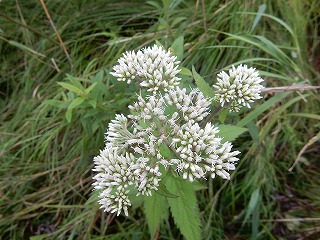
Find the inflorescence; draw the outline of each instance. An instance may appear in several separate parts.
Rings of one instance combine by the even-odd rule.
[[[229,170],[235,170],[235,165],[238,160],[239,151],[232,151],[232,143],[223,141],[219,135],[219,129],[210,123],[201,126],[201,121],[211,113],[209,108],[212,103],[212,99],[207,98],[197,89],[193,89],[188,93],[186,89],[178,87],[180,79],[176,76],[179,72],[176,57],[172,56],[170,51],[166,51],[161,47],[155,45],[151,48],[146,48],[136,53],[134,51],[123,54],[111,74],[117,77],[119,81],[125,81],[129,83],[133,80],[140,80],[140,87],[145,87],[153,94],[146,97],[139,95],[137,101],[129,106],[130,114],[126,116],[119,113],[110,123],[105,137],[106,143],[105,147],[94,159],[95,166],[93,170],[97,174],[92,178],[96,181],[93,184],[95,190],[99,190],[100,205],[106,211],[119,214],[123,211],[128,216],[128,208],[131,204],[129,198],[129,194],[144,195],[149,196],[158,189],[161,177],[165,171],[173,171],[192,182],[196,179],[205,179],[208,175],[214,178],[218,176],[224,179],[230,179]],[[217,85],[217,94],[215,98],[219,100],[223,106],[227,102],[231,102],[231,107],[235,109],[241,105],[246,105],[253,100],[260,98],[258,84],[260,79],[254,69],[241,66],[230,71],[230,77],[224,72],[220,73]],[[241,93],[245,101],[236,100],[234,95]],[[231,90],[223,90],[224,87]],[[244,87],[240,86],[243,81]]]
[[[229,110],[231,111],[238,112],[242,106],[250,108],[250,104],[256,100],[261,98],[260,93],[263,86],[259,84],[264,80],[259,77],[259,73],[253,68],[249,68],[245,65],[239,65],[236,69],[233,65],[231,70],[229,70],[229,75],[223,71],[218,74],[217,83],[213,86],[216,90],[215,97],[214,99],[220,103],[223,108],[226,103],[230,103]]]

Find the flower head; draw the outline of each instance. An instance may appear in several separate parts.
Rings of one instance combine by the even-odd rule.
[[[167,91],[175,86],[179,84],[180,78],[175,76],[181,71],[179,69],[178,71],[179,63],[176,56],[172,56],[170,50],[166,51],[160,46],[154,45],[154,46],[145,48],[140,50],[136,53],[133,51],[124,53],[122,57],[118,61],[118,65],[113,67],[114,72],[110,72],[113,76],[117,77],[118,81],[125,81],[129,84],[131,81],[136,80],[140,81],[140,86],[148,89],[146,90],[155,93],[159,90]]]
[[[230,103],[229,110],[235,112],[239,111],[242,106],[250,108],[250,104],[256,100],[261,98],[260,93],[263,86],[259,84],[264,80],[259,77],[259,73],[253,68],[248,68],[247,65],[239,65],[236,69],[233,65],[231,70],[229,70],[229,75],[223,71],[218,74],[217,83],[213,86],[216,90],[214,99],[220,102],[222,107],[227,103]]]
[[[178,159],[171,160],[172,164],[177,164],[177,168],[176,170],[182,174],[184,179],[188,179],[192,182],[195,178],[204,178],[207,173],[209,173],[213,179],[217,175],[225,179],[230,179],[230,175],[227,171],[235,169],[235,162],[239,160],[235,156],[241,153],[237,151],[231,152],[232,145],[228,142],[221,144],[221,138],[217,135],[219,130],[210,123],[207,123],[204,129],[201,128],[198,123],[188,122],[182,126],[175,137],[171,140],[175,146]]]
[[[185,179],[192,181],[203,178],[209,175],[213,178],[219,176],[224,179],[230,179],[229,171],[234,169],[240,152],[232,150],[232,144],[224,141],[219,135],[219,129],[210,123],[202,124],[204,119],[210,112],[210,106],[213,100],[206,97],[197,89],[188,90],[177,86],[181,78],[175,77],[179,72],[176,57],[171,55],[171,51],[166,51],[161,47],[155,45],[136,52],[126,52],[119,60],[112,73],[120,81],[127,81],[138,80],[141,86],[146,88],[153,93],[146,97],[138,96],[137,101],[129,106],[130,114],[126,116],[118,113],[109,124],[105,137],[106,142],[105,147],[94,159],[95,166],[93,170],[97,174],[92,178],[96,181],[93,183],[94,189],[99,191],[99,204],[107,211],[119,215],[122,211],[128,216],[128,208],[131,204],[130,199],[131,194],[151,196],[153,191],[157,191],[164,171],[175,171]],[[242,105],[250,107],[249,103],[260,97],[259,93],[262,86],[258,84],[262,81],[255,70],[242,65],[229,71],[229,75],[224,72],[219,73],[218,83],[214,86],[217,90],[215,99],[221,102],[222,106],[229,101],[232,109],[236,110]]]

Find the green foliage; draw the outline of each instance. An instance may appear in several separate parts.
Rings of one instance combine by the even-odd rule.
[[[211,98],[214,97],[214,91],[209,85],[196,71],[194,67],[192,67],[192,71],[195,82],[200,91],[204,94],[204,96]]]
[[[168,218],[168,205],[165,197],[160,195],[156,193],[155,192],[152,196],[148,197],[144,197],[144,212],[146,216],[147,224],[148,222],[149,232],[151,237],[154,237],[157,229],[160,228],[160,225],[162,221]]]
[[[223,137],[223,141],[232,141],[242,134],[243,133],[247,131],[247,129],[245,128],[235,126],[231,125],[219,125],[219,136]]]
[[[164,180],[167,187],[169,191],[178,195],[178,198],[168,198],[168,201],[170,208],[171,213],[176,224],[179,228],[184,237],[188,240],[194,240],[200,239],[201,235],[200,222],[200,214],[195,193],[193,186],[190,182],[178,178],[168,174]]]

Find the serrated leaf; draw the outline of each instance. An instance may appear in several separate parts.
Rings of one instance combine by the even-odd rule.
[[[192,70],[193,76],[195,80],[195,82],[200,91],[204,94],[205,97],[209,97],[210,98],[214,97],[214,91],[209,85],[195,70],[194,66],[192,66]]]
[[[174,41],[171,46],[171,48],[175,56],[177,56],[177,60],[181,61],[183,58],[183,54],[184,50],[183,49],[184,42],[184,38],[185,37],[181,36],[174,40]]]
[[[78,106],[83,103],[83,101],[86,99],[82,97],[78,97],[71,101],[70,105],[68,106],[68,110],[72,109]]]
[[[165,185],[161,182],[160,181],[158,188],[157,193],[165,197],[172,198],[176,198],[180,196],[178,196],[173,194],[169,191],[168,190]]]
[[[219,115],[219,121],[223,124],[224,123],[226,119],[227,113],[228,112],[227,109],[223,108],[222,108]]]
[[[63,82],[57,82],[59,85],[66,89],[74,92],[78,94],[82,93],[82,89],[79,88],[71,84]]]
[[[156,193],[151,196],[146,196],[143,198],[144,202],[144,211],[149,229],[149,231],[151,239],[153,239],[157,229],[161,223],[165,218],[164,217],[169,214],[165,214],[165,211],[168,211],[166,200],[166,198]]]
[[[249,129],[241,127],[239,127],[231,125],[220,125],[218,126],[219,130],[219,136],[223,138],[223,142],[229,141],[233,141],[235,139],[240,135]]]
[[[201,239],[200,217],[200,213],[197,205],[197,201],[194,189],[192,185],[189,181],[180,179],[168,174],[166,177],[166,184],[169,191],[180,196],[177,198],[168,198],[169,207],[176,225],[180,230],[183,236],[188,240],[197,240]]]

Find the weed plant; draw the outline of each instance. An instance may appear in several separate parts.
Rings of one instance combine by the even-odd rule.
[[[104,135],[107,125],[116,113],[126,113],[128,104],[136,97],[137,88],[117,81],[109,73],[118,58],[127,50],[136,50],[159,41],[167,48],[177,39],[183,39],[183,51],[182,65],[190,69],[194,66],[196,70],[211,85],[215,82],[217,73],[235,63],[244,63],[258,68],[268,87],[288,86],[302,84],[320,86],[319,61],[319,32],[320,4],[318,0],[222,1],[83,1],[79,0],[61,1],[47,1],[43,7],[43,1],[3,0],[0,4],[0,105],[1,109],[0,122],[0,239],[44,239],[50,236],[54,239],[149,239],[148,227],[141,208],[132,209],[129,217],[118,217],[98,210],[93,203],[86,203],[91,194],[93,158],[103,146]],[[265,92],[264,97],[246,117],[227,116],[239,126],[250,129],[233,143],[235,148],[242,152],[239,164],[230,181],[209,181],[206,189],[197,192],[200,207],[203,239],[320,239],[320,171],[319,166],[320,154],[319,141],[320,99],[317,90],[309,91]],[[155,239],[183,239],[171,218],[162,224]],[[48,11],[62,41],[58,39],[44,10]],[[194,85],[193,79],[185,78],[186,85]],[[66,84],[77,84],[78,90],[68,88]]]

